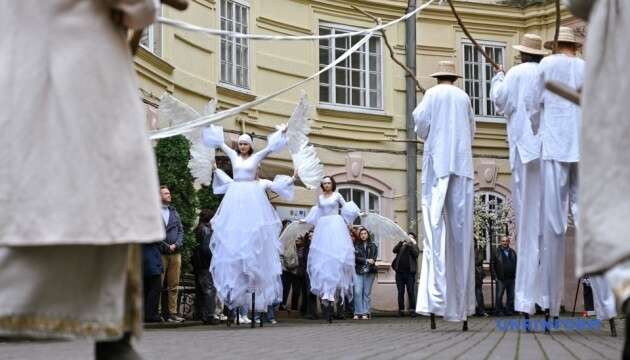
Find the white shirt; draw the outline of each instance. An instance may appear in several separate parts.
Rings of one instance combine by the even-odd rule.
[[[540,133],[542,144],[542,154],[543,160],[554,160],[564,162],[579,162],[579,144],[581,129],[581,111],[579,107],[545,89],[542,97],[543,109],[540,127]],[[577,89],[582,87],[584,76],[584,61],[576,57],[572,57],[562,54],[556,54],[544,58],[539,65],[544,81],[554,80],[572,88]]]
[[[169,220],[170,215],[170,211],[168,207],[163,205],[161,208],[161,215],[165,225],[167,225]]]
[[[540,99],[544,86],[538,63],[527,62],[516,66],[510,69],[506,75],[500,71],[492,80],[491,97],[497,111],[506,115],[511,168],[514,169],[515,150],[518,149],[520,159],[524,163],[540,158],[541,146],[540,137],[534,133],[533,128],[539,128],[541,106]]]
[[[474,115],[468,95],[464,91],[453,85],[439,84],[427,90],[422,101],[413,112],[415,123],[415,131],[421,139],[425,140],[422,179],[423,184],[426,179],[428,166],[432,167],[436,177],[443,177],[452,174],[470,178],[473,178],[472,150],[472,141],[474,137],[475,125]]]

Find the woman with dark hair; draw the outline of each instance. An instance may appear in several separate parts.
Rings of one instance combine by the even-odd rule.
[[[336,190],[336,182],[329,176],[325,176],[320,185],[323,193],[318,196],[317,205],[313,207],[304,221],[314,225],[314,233],[309,251],[307,271],[309,275],[311,292],[322,298],[322,305],[328,317],[329,322],[332,321],[332,310],[336,295],[352,297],[352,279],[354,272],[354,249],[348,229],[348,224],[352,223],[359,213],[359,208],[352,202],[346,202]]]
[[[355,272],[353,281],[354,283],[354,319],[368,319],[370,316],[371,300],[371,291],[373,283],[377,270],[375,265],[378,252],[377,246],[372,240],[367,228],[363,227],[359,231],[358,236],[358,240],[355,246]]]
[[[238,139],[238,151],[234,150],[224,143],[222,128],[215,126],[204,129],[203,136],[204,143],[210,147],[219,147],[230,159],[233,170],[233,181],[224,173],[216,170],[212,188],[216,194],[219,190],[226,192],[216,214],[211,221],[213,232],[210,247],[213,253],[212,263],[210,268],[217,291],[221,300],[231,309],[248,306],[255,296],[255,307],[252,311],[266,312],[270,305],[281,302],[282,296],[280,249],[279,235],[282,227],[280,219],[267,197],[266,190],[269,184],[257,180],[257,170],[261,161],[270,154],[281,150],[287,143],[284,128],[268,136],[268,145],[260,151],[253,153],[253,141],[250,135],[242,134]]]

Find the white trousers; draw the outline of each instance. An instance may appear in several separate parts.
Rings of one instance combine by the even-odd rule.
[[[540,180],[540,160],[536,159],[525,164],[522,163],[517,149],[515,153],[514,166],[512,170],[513,190],[513,200],[512,205],[515,212],[517,231],[516,240],[517,261],[515,285],[515,295],[514,310],[534,315],[539,282],[538,281],[539,268],[540,218],[541,187]]]
[[[595,309],[597,319],[604,321],[616,317],[617,315],[614,296],[610,287],[603,276],[589,276],[590,284],[593,294],[594,309]]]
[[[416,312],[425,315],[434,314],[442,317],[448,321],[463,321],[475,311],[474,278],[473,223],[473,179],[453,175],[437,179],[429,173],[422,190],[422,211],[425,236],[419,287],[416,308]]]
[[[543,160],[541,167],[542,197],[541,206],[541,231],[539,287],[538,303],[544,309],[550,309],[550,316],[559,316],[560,307],[564,290],[564,273],[565,237],[568,220],[568,212],[570,207],[576,220],[577,218],[577,163],[566,163],[550,160]]]

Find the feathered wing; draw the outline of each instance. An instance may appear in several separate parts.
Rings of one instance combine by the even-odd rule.
[[[307,95],[303,92],[302,96],[289,120],[287,130],[288,146],[298,175],[306,187],[312,189],[318,187],[324,174],[323,167],[315,149],[312,145],[308,145],[309,140],[308,135],[311,131],[310,122],[310,110]]]
[[[281,241],[283,252],[288,242],[296,240],[300,236],[304,235],[314,227],[311,224],[294,221],[288,225],[280,235],[280,243]]]
[[[400,241],[408,239],[408,235],[398,224],[386,217],[373,213],[368,213],[361,217],[361,224],[368,229],[368,231],[372,233],[375,239],[379,241],[388,240],[395,244]]]
[[[215,160],[215,150],[207,147],[202,143],[202,128],[194,131],[183,134],[191,143],[190,151],[191,157],[188,163],[188,167],[195,180],[195,186],[205,185],[209,187],[212,177],[212,165]],[[191,107],[168,93],[164,93],[160,99],[160,106],[158,111],[159,121],[162,126],[171,126],[190,121],[200,117],[201,115]],[[212,99],[206,106],[203,111],[203,115],[211,115],[216,109],[216,99]]]

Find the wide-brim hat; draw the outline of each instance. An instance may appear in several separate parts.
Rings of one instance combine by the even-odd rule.
[[[558,43],[572,43],[579,47],[583,44],[576,38],[575,32],[572,28],[568,27],[560,27],[558,37]],[[547,49],[553,49],[553,45],[554,41],[551,40],[544,43],[544,47]]]
[[[521,40],[520,44],[511,46],[516,50],[522,53],[525,53],[533,55],[541,55],[543,56],[548,55],[548,51],[542,48],[543,46],[543,41],[541,37],[535,34],[531,34],[527,33],[529,34],[525,34]]]
[[[438,63],[438,67],[439,71],[430,75],[430,76],[435,78],[442,77],[452,77],[461,78],[461,76],[455,72],[455,64],[451,61],[441,61]]]

